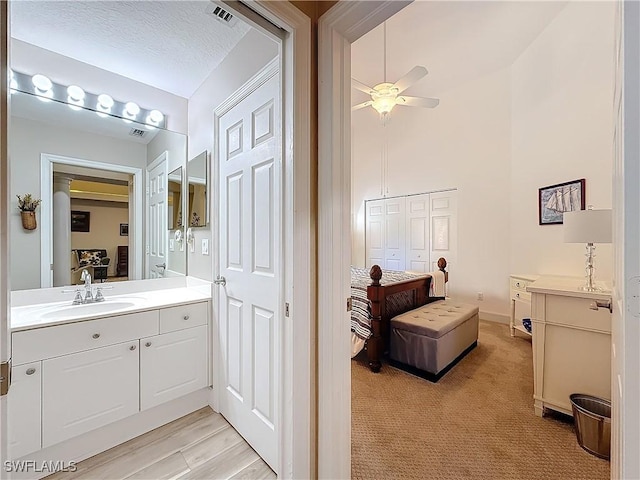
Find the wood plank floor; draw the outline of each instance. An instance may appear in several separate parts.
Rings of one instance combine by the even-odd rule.
[[[88,479],[120,480],[129,479],[157,480],[164,479],[275,479],[276,475],[258,455],[230,425],[222,416],[205,407],[199,410],[79,463],[75,472],[60,472],[45,478],[53,480]]]

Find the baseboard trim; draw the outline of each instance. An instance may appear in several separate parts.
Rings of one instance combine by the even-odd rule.
[[[489,312],[479,311],[479,319],[482,320],[509,325],[510,323],[510,318],[508,315],[500,314]]]
[[[207,387],[185,396],[138,413],[100,428],[26,455],[16,461],[29,462],[32,467],[30,472],[12,473],[11,479],[37,479],[54,473],[51,471],[36,471],[43,469],[37,467],[58,462],[67,465],[72,461],[76,463],[116,446],[204,407],[209,405],[211,389]]]

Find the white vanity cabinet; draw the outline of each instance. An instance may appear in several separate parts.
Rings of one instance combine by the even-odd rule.
[[[144,410],[195,391],[206,386],[208,381],[207,354],[207,325],[203,325],[146,338],[140,340],[141,347],[140,356],[140,409]]]
[[[8,402],[10,414],[8,420],[9,434],[9,453],[11,458],[18,458],[41,448],[41,378],[42,372],[41,361],[12,367],[12,382],[8,398]]]
[[[42,399],[42,446],[47,447],[136,413],[138,409],[139,397],[139,369],[138,340],[50,359],[43,362]]]
[[[9,394],[10,435],[9,440],[11,458],[18,458],[100,428],[150,408],[200,390],[209,385],[208,326],[209,301],[199,302],[102,318],[83,320],[12,332],[13,382]]]

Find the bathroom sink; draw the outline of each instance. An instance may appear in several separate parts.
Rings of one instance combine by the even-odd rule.
[[[104,302],[80,305],[68,305],[44,312],[40,314],[40,318],[44,320],[60,320],[87,316],[91,315],[106,314],[123,310],[133,307],[137,304],[132,301],[106,301]]]

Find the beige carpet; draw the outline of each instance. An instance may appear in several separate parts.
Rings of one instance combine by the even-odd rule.
[[[533,381],[531,344],[529,339],[510,337],[507,325],[481,322],[478,346],[436,384],[384,365],[381,374],[370,373],[362,354],[352,361],[352,478],[357,480],[390,479],[608,479],[610,474],[609,462],[592,456],[578,446],[572,426],[565,418],[535,417],[533,407]]]

